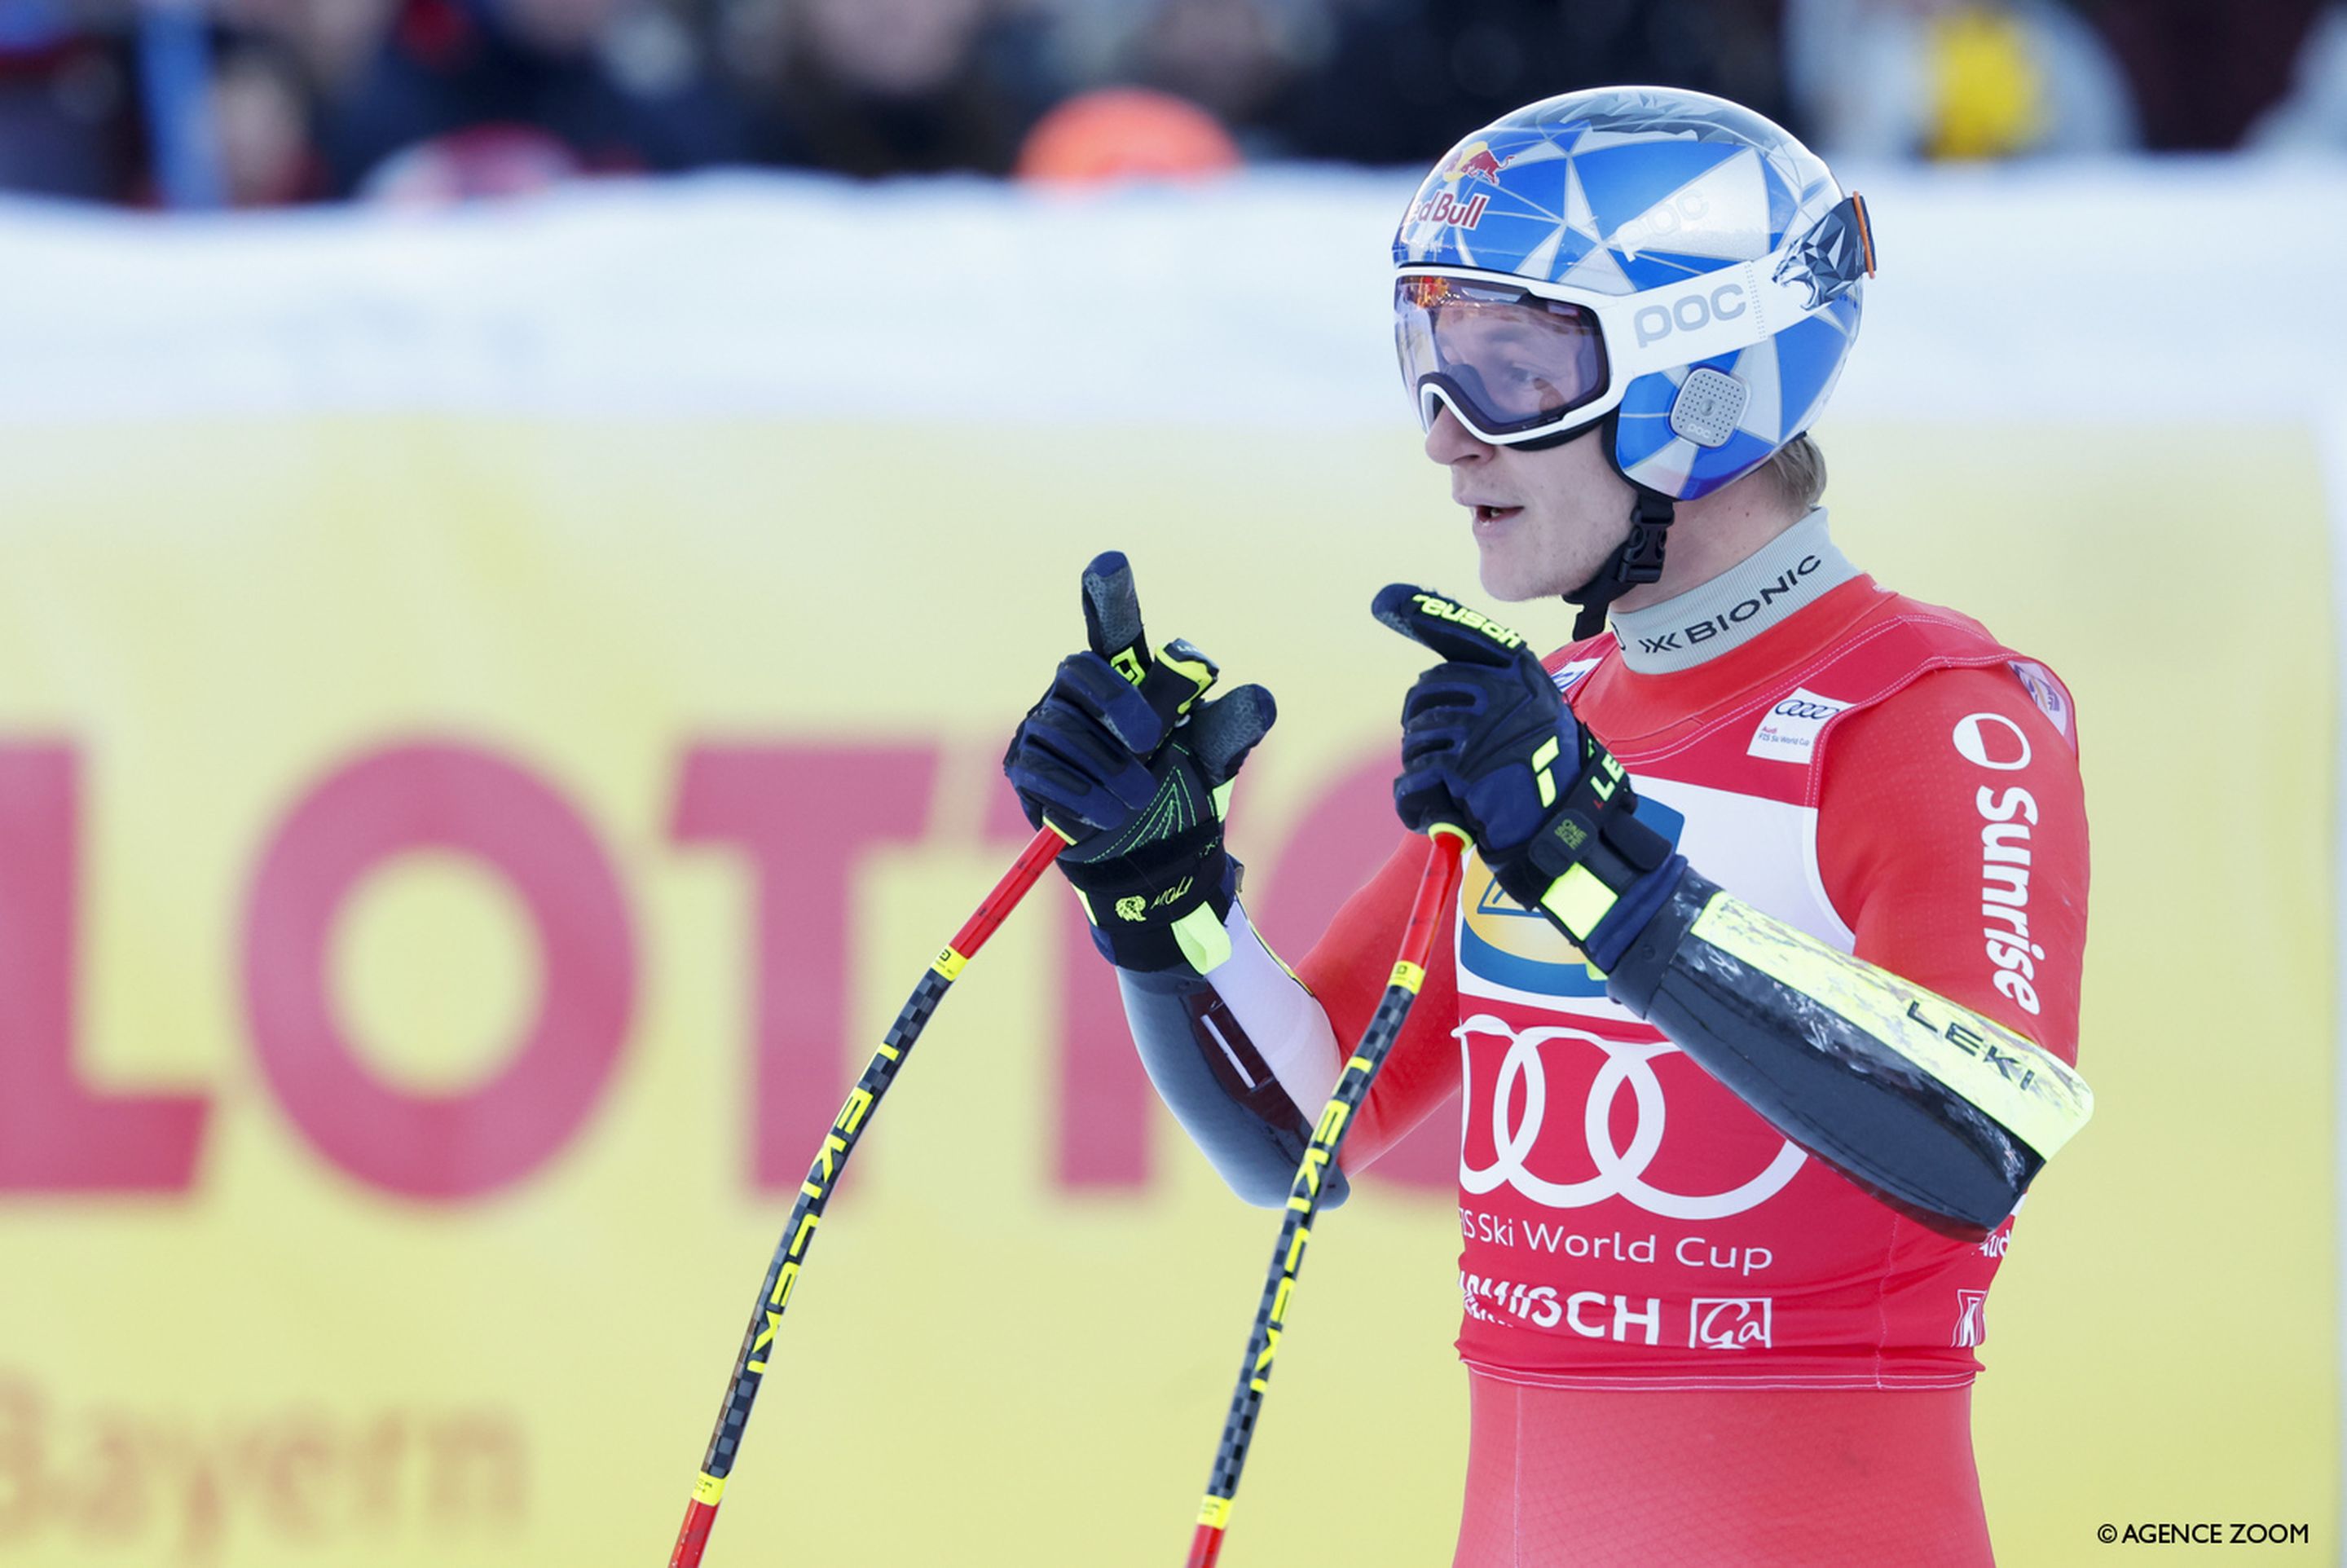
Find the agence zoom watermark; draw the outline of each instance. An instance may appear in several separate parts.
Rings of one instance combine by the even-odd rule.
[[[2096,1530],[2097,1540],[2104,1544],[2166,1545],[2311,1544],[2311,1529],[2307,1523],[2216,1522],[2156,1522],[2102,1523]]]

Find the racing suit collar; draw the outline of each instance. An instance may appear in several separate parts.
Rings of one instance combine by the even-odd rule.
[[[1747,642],[1860,574],[1829,537],[1827,509],[1816,507],[1792,527],[1730,569],[1677,596],[1635,611],[1615,611],[1610,620],[1627,669],[1642,675],[1687,670]]]

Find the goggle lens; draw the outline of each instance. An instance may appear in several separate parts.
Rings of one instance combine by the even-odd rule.
[[[1520,435],[1560,425],[1606,391],[1608,370],[1602,333],[1594,314],[1582,306],[1542,297],[1506,284],[1443,276],[1412,275],[1397,281],[1397,343],[1404,378],[1426,425],[1432,422],[1430,385],[1438,389],[1487,436]]]

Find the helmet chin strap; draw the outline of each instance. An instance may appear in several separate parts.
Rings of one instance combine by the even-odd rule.
[[[1579,608],[1572,636],[1578,642],[1604,630],[1609,605],[1632,588],[1658,580],[1663,569],[1667,532],[1676,512],[1672,498],[1641,487],[1635,492],[1630,533],[1623,544],[1585,583],[1562,596]]]

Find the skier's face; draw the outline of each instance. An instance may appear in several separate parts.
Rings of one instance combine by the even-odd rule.
[[[1605,459],[1603,432],[1595,432],[1537,453],[1484,443],[1472,436],[1446,407],[1429,429],[1423,446],[1430,459],[1450,468],[1453,500],[1469,508],[1484,592],[1505,602],[1563,595],[1587,581],[1628,536],[1635,492]]]

